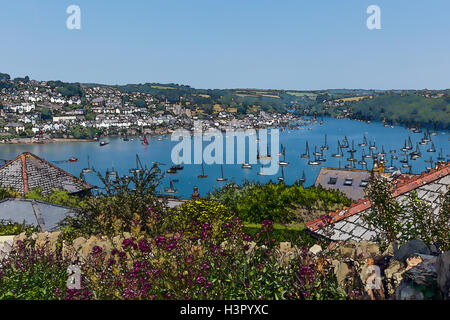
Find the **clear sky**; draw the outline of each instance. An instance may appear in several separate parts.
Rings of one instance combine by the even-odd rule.
[[[306,90],[340,88],[405,89],[450,89],[450,0],[444,0],[182,0],[41,0],[0,0],[0,72],[5,72],[14,77],[29,75],[31,79],[116,84],[155,82],[184,84],[199,88],[261,88]],[[367,30],[367,7],[373,3],[381,7],[381,30]],[[81,8],[81,30],[70,30],[66,28],[67,7],[74,4]]]

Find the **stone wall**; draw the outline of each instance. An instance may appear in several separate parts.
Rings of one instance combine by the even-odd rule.
[[[346,288],[356,287],[363,288],[365,296],[370,299],[397,299],[404,300],[429,298],[423,288],[439,288],[442,298],[449,299],[450,277],[450,252],[440,253],[434,248],[428,248],[421,240],[413,240],[398,248],[392,245],[382,252],[377,243],[366,241],[359,241],[333,242],[323,249],[317,244],[308,249],[314,259],[324,259],[332,266],[338,282],[342,286]],[[75,264],[81,264],[88,259],[95,246],[102,248],[105,253],[109,254],[113,248],[120,248],[125,239],[131,238],[131,234],[123,233],[111,239],[99,236],[92,236],[88,238],[80,237],[73,240],[70,244],[65,241],[61,242],[59,238],[60,232],[44,232],[31,235],[36,247],[46,247],[54,251],[59,248],[63,256]],[[276,249],[277,256],[285,264],[302,252],[302,248],[295,247],[288,242],[282,242]],[[28,237],[23,233],[17,236],[0,237],[0,263],[9,253],[18,241],[23,241]],[[247,253],[251,252],[256,247],[256,243],[250,243]]]

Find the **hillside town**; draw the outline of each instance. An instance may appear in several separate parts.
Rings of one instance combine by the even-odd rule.
[[[188,99],[175,102],[159,99],[151,94],[136,92],[124,92],[114,87],[80,85],[80,91],[67,93],[60,88],[45,81],[16,81],[3,80],[0,92],[0,141],[4,143],[25,142],[44,142],[56,138],[94,139],[101,136],[118,135],[128,136],[143,134],[168,134],[179,128],[192,129],[194,121],[201,119],[205,128],[215,128],[223,131],[229,128],[240,128],[244,129],[286,125],[300,119],[290,113],[273,113],[262,111],[244,116],[238,113],[237,108],[233,108],[226,105],[216,104],[212,105],[212,111],[209,115],[197,105],[191,103]]]

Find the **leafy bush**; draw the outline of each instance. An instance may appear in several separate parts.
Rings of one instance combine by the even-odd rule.
[[[207,224],[210,226],[213,236],[222,239],[228,231],[227,225],[229,225],[234,215],[229,209],[222,204],[216,201],[204,199],[197,200],[189,201],[177,208],[173,209],[169,215],[168,219],[170,219],[170,226],[176,230],[182,230],[190,235],[198,238],[202,236],[203,230]]]
[[[263,244],[267,241],[271,241],[272,237],[274,239],[275,239],[274,243],[278,244],[281,242],[289,242],[293,245],[296,245],[302,247],[310,247],[316,243],[317,241],[305,232],[304,226],[290,226],[278,224],[273,224],[273,229],[271,234],[271,239],[266,239],[261,234],[262,224],[256,224],[244,223],[244,233],[252,237],[252,239],[258,243]]]
[[[17,235],[23,232],[32,233],[32,232],[36,232],[39,228],[29,225],[27,225],[24,221],[23,223],[19,223],[10,221],[0,220],[0,236],[11,235]]]
[[[34,249],[22,242],[18,242],[17,246],[10,254],[9,258],[0,264],[0,300],[8,299],[39,300],[48,300],[62,297],[66,290],[67,272],[68,262],[43,249]]]
[[[113,235],[124,232],[151,234],[155,232],[164,220],[163,216],[167,211],[167,202],[155,196],[157,187],[161,178],[159,168],[155,164],[152,169],[136,172],[130,177],[125,177],[112,181],[98,173],[98,176],[105,186],[105,192],[95,197],[86,198],[83,203],[82,210],[73,217],[67,217],[60,225],[64,227],[69,227],[82,233],[88,235],[101,233],[107,235]]]
[[[0,200],[8,198],[16,198],[20,197],[20,194],[17,192],[13,190],[9,189],[4,189],[0,188]]]
[[[406,199],[402,202],[398,202],[394,199],[392,191],[395,185],[383,178],[372,179],[370,186],[367,191],[368,196],[372,204],[372,208],[369,213],[365,218],[372,226],[380,230],[378,241],[385,247],[390,243],[397,241],[401,244],[413,239],[420,239],[428,245],[436,244],[441,250],[445,251],[450,249],[449,225],[450,217],[449,202],[450,204],[450,190],[441,200],[442,205],[438,214],[433,213],[434,209],[426,202],[418,199],[416,191],[411,191]]]
[[[32,199],[44,201],[51,203],[57,204],[73,208],[84,208],[84,201],[80,197],[67,194],[67,191],[61,190],[54,188],[51,193],[46,195],[42,194],[42,188],[37,188],[29,191],[24,197],[27,199]]]
[[[276,183],[270,182],[266,184],[254,183],[250,183],[246,182],[242,188],[232,188],[227,186],[220,190],[216,190],[209,195],[209,198],[217,200],[228,206],[235,211],[238,216],[245,221],[255,223],[259,223],[263,220],[270,220],[281,223],[289,223],[300,219],[295,212],[296,208],[301,207],[310,210],[315,210],[326,209],[336,205],[348,205],[352,202],[345,195],[338,191],[332,190],[326,190],[321,187],[314,187],[304,188],[299,182],[292,185],[287,185],[282,182]]]

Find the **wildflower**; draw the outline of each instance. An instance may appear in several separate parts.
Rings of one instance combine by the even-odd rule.
[[[202,276],[198,276],[196,279],[196,282],[199,284],[203,284],[206,280],[207,279]]]
[[[123,247],[123,249],[125,249],[133,244],[134,238],[129,238],[131,239],[126,239],[124,240],[122,245]]]
[[[93,254],[95,255],[100,254],[104,251],[103,250],[102,248],[98,246],[94,246],[93,249]]]
[[[244,236],[243,240],[248,242],[252,241],[252,237],[250,236]]]
[[[163,236],[162,235],[158,236],[155,240],[156,244],[159,246],[166,242],[166,238]]]
[[[111,258],[109,258],[107,263],[108,267],[113,265],[116,264],[116,260],[115,260]]]
[[[144,253],[149,253],[151,250],[150,246],[148,241],[144,239],[142,239],[141,241],[140,239],[138,246],[140,251]]]

